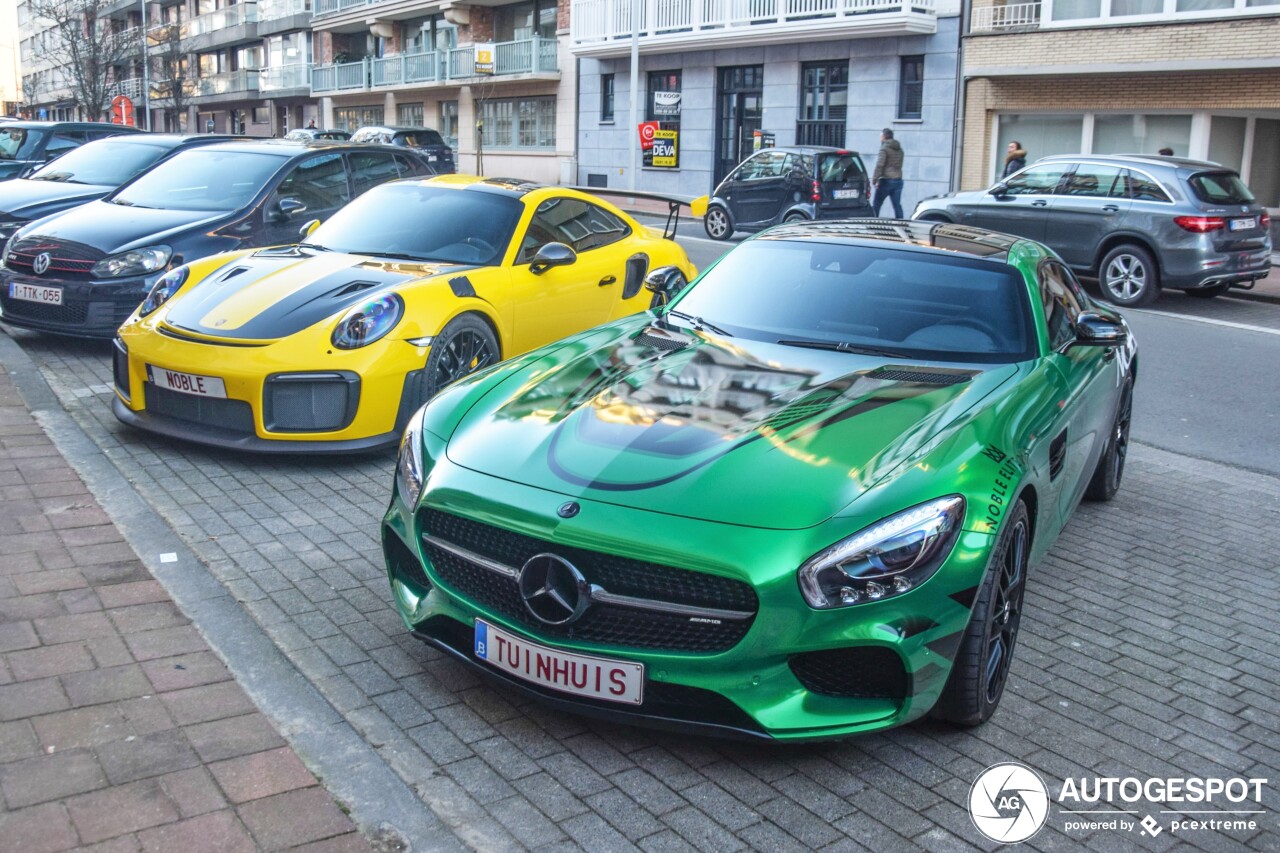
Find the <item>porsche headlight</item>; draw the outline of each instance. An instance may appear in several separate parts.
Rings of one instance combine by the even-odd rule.
[[[338,323],[331,337],[332,344],[339,349],[355,349],[375,342],[392,330],[404,313],[404,303],[400,296],[392,293],[364,302],[346,313]]]
[[[167,246],[155,246],[125,252],[105,258],[94,265],[91,272],[95,277],[110,278],[149,273],[162,269],[169,262],[172,252]]]
[[[396,472],[396,480],[397,492],[408,507],[413,508],[421,494],[425,475],[423,459],[423,426],[425,405],[413,415],[406,426],[399,449]]]
[[[175,293],[180,289],[187,279],[189,274],[189,269],[185,265],[169,271],[155,282],[139,309],[139,316],[146,316],[153,312],[166,302]]]
[[[951,551],[962,525],[965,503],[962,497],[954,495],[937,499],[897,513],[841,541],[810,558],[799,568],[799,584],[806,600],[813,608],[828,609],[880,600],[905,593],[922,583],[938,569]]]

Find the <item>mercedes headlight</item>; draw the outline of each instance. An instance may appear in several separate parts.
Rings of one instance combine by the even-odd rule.
[[[96,263],[92,269],[92,275],[101,278],[110,278],[150,273],[164,268],[171,258],[171,250],[164,246],[155,246],[136,250],[132,250],[108,257]]]
[[[908,592],[936,572],[951,551],[961,529],[965,505],[962,496],[953,495],[928,502],[892,515],[820,552],[805,562],[799,569],[799,584],[806,600],[813,608],[828,609],[881,600]]]
[[[332,344],[339,349],[355,349],[375,342],[392,330],[404,313],[404,303],[399,295],[393,293],[366,301],[346,313],[338,323],[331,337]]]
[[[169,271],[155,282],[139,309],[139,316],[146,316],[153,312],[166,302],[175,293],[180,289],[187,279],[189,274],[189,269],[185,265]]]
[[[423,456],[423,425],[425,409],[425,405],[412,415],[406,427],[400,444],[396,470],[396,482],[397,490],[406,506],[413,508],[421,494],[425,476]]]

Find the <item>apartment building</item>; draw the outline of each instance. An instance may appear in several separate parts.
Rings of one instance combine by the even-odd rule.
[[[1010,4],[976,0],[963,50],[963,184],[966,189],[989,185],[1000,172],[1007,142],[1021,141],[1032,159],[1057,152],[1154,153],[1169,147],[1177,155],[1212,160],[1239,170],[1260,200],[1268,206],[1280,206],[1280,3],[1275,0],[1047,0]]]
[[[586,184],[695,195],[707,193],[738,163],[761,145],[819,144],[858,150],[871,170],[879,151],[881,129],[890,127],[906,151],[903,202],[908,212],[916,200],[950,188],[960,3],[954,0],[639,0],[572,0],[570,50],[580,61],[578,182]],[[633,32],[638,52],[638,120],[655,122],[666,141],[658,158],[644,152],[632,165],[636,128],[631,122],[631,51]]]
[[[313,32],[315,65],[311,82],[312,95],[321,99],[322,126],[349,129],[378,124],[437,128],[454,148],[458,171],[527,178],[552,183],[573,182],[575,90],[572,59],[563,47],[568,30],[569,0],[523,0],[513,3],[461,3],[450,0],[314,0]]]

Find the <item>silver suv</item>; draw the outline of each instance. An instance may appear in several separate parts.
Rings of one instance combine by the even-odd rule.
[[[1155,155],[1060,155],[1042,159],[986,190],[955,193],[925,199],[917,205],[913,219],[962,223],[1027,237],[1050,245],[1079,274],[1098,278],[1105,297],[1122,306],[1142,306],[1155,300],[1162,288],[1184,289],[1192,296],[1215,297],[1235,286],[1249,287],[1269,273],[1272,247],[1269,217],[1235,172],[1215,163]]]

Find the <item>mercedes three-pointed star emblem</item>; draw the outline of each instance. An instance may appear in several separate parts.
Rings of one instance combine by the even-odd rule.
[[[591,603],[590,587],[579,570],[566,560],[554,554],[540,553],[527,560],[517,576],[519,592],[526,608],[535,618],[549,625],[561,625],[573,622],[580,618]]]

